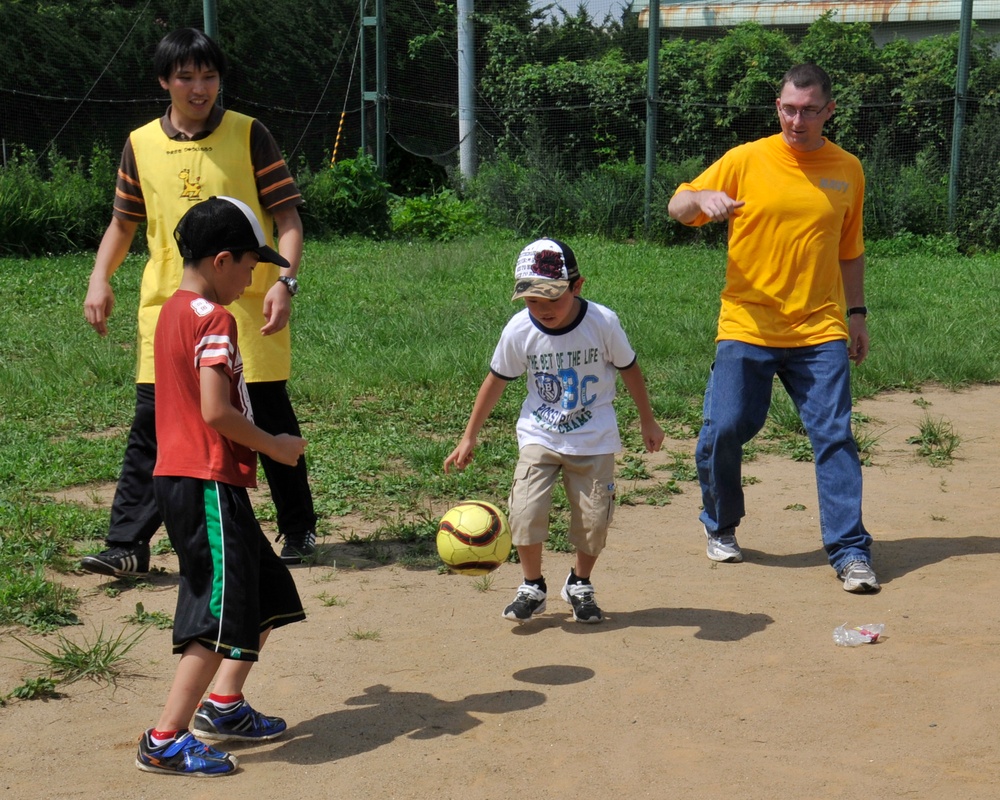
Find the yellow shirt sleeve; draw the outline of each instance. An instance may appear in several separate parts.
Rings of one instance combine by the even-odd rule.
[[[864,175],[859,160],[829,141],[817,150],[805,153],[789,148],[779,134],[732,149],[690,183],[682,184],[677,191],[720,190],[745,203],[728,221],[728,254],[717,340],[735,340],[771,347],[806,346],[848,337],[844,316],[844,293],[840,261],[855,258],[864,253],[863,230]],[[702,214],[690,224],[701,225],[710,220]]]

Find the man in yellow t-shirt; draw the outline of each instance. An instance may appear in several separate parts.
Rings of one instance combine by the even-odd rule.
[[[859,160],[823,137],[823,127],[835,109],[829,75],[815,64],[793,66],[783,77],[776,107],[782,133],[733,148],[695,179],[678,187],[667,208],[671,216],[685,225],[728,222],[728,258],[718,326],[716,355],[705,392],[703,422],[695,455],[704,504],[700,517],[707,539],[707,557],[718,562],[741,562],[744,557],[734,534],[745,512],[741,473],[742,447],[763,428],[770,404],[773,378],[777,376],[794,402],[814,450],[822,539],[829,561],[847,591],[861,593],[880,590],[871,562],[871,537],[862,523],[862,471],[851,426],[850,363],[861,365],[869,350],[864,291],[863,205],[865,180]]]
[[[161,307],[179,285],[184,267],[173,236],[177,223],[190,207],[213,196],[234,196],[249,205],[262,224],[268,245],[275,245],[289,266],[261,264],[246,292],[228,308],[237,321],[247,387],[256,424],[271,434],[301,434],[286,388],[291,362],[289,320],[302,252],[303,232],[298,207],[303,201],[274,138],[260,121],[216,105],[227,59],[217,43],[201,31],[184,27],[165,36],[157,46],[154,63],[161,87],[169,93],[171,103],[165,115],[133,131],[125,145],[118,174],[112,219],[96,254],[83,309],[88,322],[103,337],[116,300],[110,280],[125,259],[140,224],[145,221],[149,259],[144,270],[140,294],[135,413],[114,498],[105,551],[84,557],[81,567],[105,575],[140,575],[149,571],[149,542],[162,522],[152,490],[152,472],[156,456],[153,336]],[[293,565],[314,554],[316,517],[304,457],[293,468],[262,455],[261,461],[276,508],[279,534],[284,538],[281,559]]]

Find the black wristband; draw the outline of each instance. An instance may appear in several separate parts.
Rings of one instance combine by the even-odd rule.
[[[856,307],[852,307],[847,309],[847,316],[848,318],[856,314],[859,314],[865,317],[867,317],[868,310],[866,306],[858,306]]]

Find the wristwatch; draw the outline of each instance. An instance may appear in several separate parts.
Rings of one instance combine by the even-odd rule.
[[[855,314],[859,314],[865,317],[867,317],[868,310],[866,306],[858,306],[856,307],[852,307],[847,309],[847,317],[849,318]]]
[[[296,278],[292,277],[280,276],[278,279],[279,282],[283,283],[291,296],[295,296],[299,290],[299,284]]]

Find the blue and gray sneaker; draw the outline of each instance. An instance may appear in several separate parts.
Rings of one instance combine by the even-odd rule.
[[[246,701],[242,700],[233,710],[223,711],[210,701],[205,701],[198,706],[194,719],[194,731],[198,736],[215,741],[235,740],[250,741],[267,741],[278,737],[287,729],[286,721],[278,717],[265,716],[252,708]]]
[[[144,732],[139,741],[136,765],[140,770],[156,773],[183,775],[195,777],[215,777],[227,775],[236,771],[238,767],[238,759],[231,754],[219,751],[199,741],[188,730],[179,732],[175,739],[159,747],[155,746],[150,737],[150,731]]]

